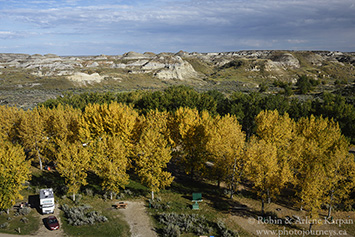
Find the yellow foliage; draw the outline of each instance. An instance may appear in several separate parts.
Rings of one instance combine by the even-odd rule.
[[[20,190],[22,191],[24,182],[30,178],[30,165],[29,161],[25,161],[25,155],[22,147],[18,145],[14,146],[10,142],[1,140],[0,145],[0,209],[7,209],[14,205],[17,199],[21,199]]]
[[[280,169],[278,165],[277,154],[277,149],[275,145],[271,143],[268,143],[263,140],[257,140],[256,137],[251,137],[245,152],[246,166],[245,168],[248,179],[252,181],[254,186],[257,190],[259,196],[263,199],[267,198],[267,192],[270,191],[270,196],[274,196],[279,190],[279,186],[280,180],[279,171]]]
[[[312,116],[309,118],[301,118],[297,124],[297,128],[298,136],[302,138],[302,154],[298,162],[298,186],[300,190],[298,194],[304,206],[307,206],[312,215],[316,215],[317,210],[319,210],[321,204],[325,201],[331,206],[333,201],[346,197],[349,192],[351,187],[354,187],[354,180],[355,168],[354,161],[348,153],[349,144],[341,133],[339,126],[332,120]]]
[[[173,144],[176,150],[176,157],[179,161],[184,167],[187,174],[193,175],[194,172],[203,169],[206,158],[205,146],[207,141],[206,130],[205,124],[209,120],[209,116],[207,112],[203,113],[201,117],[197,109],[184,108],[180,108],[170,117],[169,124],[169,128],[171,132],[171,137],[173,141]]]
[[[20,115],[23,111],[16,108],[17,107],[0,106],[0,122],[1,120],[0,127],[0,139],[3,140],[7,140],[12,141],[16,127],[15,126],[18,121]]]
[[[209,120],[205,119],[206,133],[208,140],[206,144],[206,149],[209,155],[209,161],[211,161],[213,165],[210,171],[208,169],[212,176],[216,176],[219,182],[220,181],[227,179],[226,181],[231,184],[232,181],[238,182],[243,171],[244,160],[243,157],[243,151],[245,144],[245,134],[241,131],[241,126],[238,122],[235,116],[228,115],[222,117],[218,116]]]
[[[294,181],[293,173],[291,169],[300,155],[300,147],[296,137],[295,128],[295,123],[286,112],[282,117],[276,109],[275,111],[263,111],[258,114],[255,120],[257,129],[256,133],[258,137],[268,143],[272,144],[276,147],[277,151],[277,156],[278,164],[280,168],[280,176],[279,183],[280,189],[288,182]]]
[[[60,174],[64,179],[69,189],[68,192],[73,194],[77,193],[80,189],[81,185],[86,185],[87,170],[89,169],[90,154],[87,150],[80,142],[70,143],[66,141],[61,141],[57,144],[59,144],[59,149],[56,155],[57,165],[57,169]]]
[[[97,175],[103,179],[102,185],[104,190],[111,192],[119,193],[119,189],[120,187],[124,188],[128,183],[129,176],[126,172],[128,168],[129,164],[128,155],[125,147],[122,141],[119,137],[115,136],[108,136],[104,135],[101,139],[99,139],[90,147],[92,156],[91,161],[91,165]]]
[[[120,136],[125,143],[129,142],[132,135],[133,130],[136,124],[136,120],[138,116],[138,114],[134,109],[129,106],[120,103],[114,102],[110,104],[91,104],[86,107],[84,112],[82,116],[81,124],[79,132],[82,139],[87,140],[91,140],[100,137],[104,134],[115,136]]]
[[[173,178],[170,173],[164,170],[171,158],[171,150],[165,137],[163,131],[165,130],[164,119],[165,115],[158,112],[153,112],[148,115],[145,121],[146,126],[142,127],[142,130],[140,134],[139,140],[134,149],[135,152],[134,165],[135,170],[142,181],[145,184],[154,192],[156,192],[170,185],[173,180]]]
[[[48,137],[46,136],[44,123],[46,114],[45,108],[34,108],[36,109],[26,111],[22,113],[17,128],[18,137],[19,137],[21,145],[27,150],[29,151],[30,156],[36,156],[39,160],[41,170],[42,166],[43,159],[45,159],[43,151],[48,142]]]

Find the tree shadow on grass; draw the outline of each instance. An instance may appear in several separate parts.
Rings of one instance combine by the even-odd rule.
[[[66,191],[65,188],[66,187],[64,179],[60,175],[57,171],[53,170],[49,171],[45,170],[40,173],[41,174],[33,175],[31,180],[31,182],[30,180],[32,186],[34,186],[38,188],[53,188],[54,193],[58,196],[60,195],[64,195]]]

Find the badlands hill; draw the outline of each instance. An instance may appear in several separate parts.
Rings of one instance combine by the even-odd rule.
[[[275,81],[281,81],[286,83],[295,84],[300,76],[305,75],[320,81],[323,89],[332,90],[337,82],[342,82],[345,86],[355,81],[355,53],[350,53],[323,51],[283,51],[263,50],[255,51],[247,51],[216,53],[190,53],[182,51],[175,53],[143,53],[130,52],[120,55],[78,56],[63,57],[51,54],[44,55],[10,54],[0,54],[0,104],[17,105],[26,108],[33,107],[39,102],[58,96],[66,91],[80,92],[87,91],[128,91],[138,89],[162,89],[172,85],[178,85],[182,84],[191,86],[199,90],[208,90],[215,89],[227,93],[235,91],[258,91],[261,84],[271,87]]]

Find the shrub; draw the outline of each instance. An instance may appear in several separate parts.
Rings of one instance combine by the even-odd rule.
[[[209,223],[204,216],[201,216],[197,214],[187,214],[167,213],[163,213],[158,216],[158,218],[159,222],[167,226],[164,230],[163,228],[163,233],[167,233],[168,229],[170,231],[169,233],[174,231],[178,227],[180,231],[175,233],[190,232],[191,232],[198,235],[202,235],[210,233],[213,231],[213,228],[209,226]]]
[[[224,237],[235,237],[239,236],[238,233],[235,232],[226,228],[224,223],[220,220],[219,219],[217,223],[216,226],[217,224],[217,229],[219,233],[219,236]]]
[[[96,211],[89,211],[91,212],[87,211],[92,208],[90,205],[85,205],[74,207],[68,207],[70,206],[64,204],[62,207],[63,212],[64,212],[69,224],[75,226],[87,225],[89,224],[91,225],[97,223],[104,222],[108,221],[107,217],[101,215]]]
[[[92,189],[86,188],[85,191],[86,195],[92,197],[94,193]]]
[[[30,213],[31,212],[31,208],[29,207],[25,207],[21,208],[18,210],[19,214],[24,215],[26,215]]]
[[[9,223],[7,222],[2,223],[4,224],[0,224],[0,228],[5,228],[9,226]]]
[[[179,237],[180,235],[180,230],[179,226],[173,224],[169,224],[166,228],[163,229],[163,236],[172,237]]]

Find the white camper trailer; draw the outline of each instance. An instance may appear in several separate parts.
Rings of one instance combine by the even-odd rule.
[[[42,214],[49,214],[54,213],[55,204],[54,201],[54,194],[52,188],[48,188],[50,189],[41,189],[40,192],[40,207],[42,211]]]

